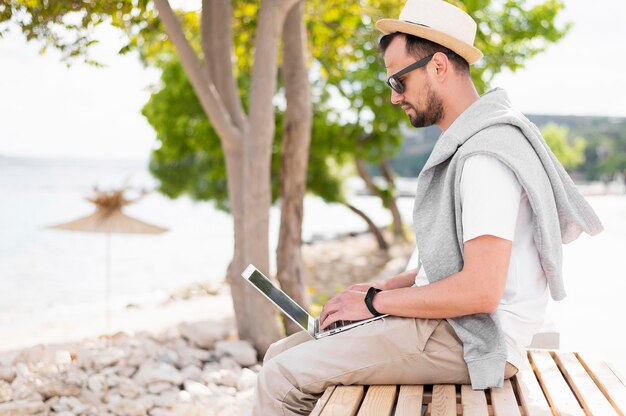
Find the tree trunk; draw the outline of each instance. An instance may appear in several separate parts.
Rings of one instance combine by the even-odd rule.
[[[384,205],[389,209],[392,215],[393,223],[393,230],[394,240],[398,240],[406,242],[408,239],[403,224],[402,218],[396,202],[396,195],[395,174],[387,159],[384,157],[379,166],[382,174],[387,183],[386,201],[384,201]]]
[[[369,231],[374,235],[377,241],[379,248],[383,250],[388,250],[389,246],[383,236],[382,233],[371,219],[365,213],[354,206],[348,203],[344,203],[348,208],[365,220],[368,226]]]
[[[309,308],[310,301],[306,288],[301,249],[302,238],[303,203],[306,187],[308,160],[311,136],[312,108],[306,61],[306,35],[303,16],[303,1],[291,8],[286,20],[283,32],[284,55],[283,64],[283,75],[287,105],[285,115],[283,134],[283,151],[281,165],[281,216],[279,238],[277,252],[277,277],[283,290],[304,308]],[[285,316],[285,329],[289,335],[302,329]]]
[[[383,204],[383,206],[389,210],[392,216],[392,224],[394,240],[398,238],[404,241],[408,241],[404,232],[401,216],[395,200],[395,183],[393,180],[393,176],[391,169],[388,165],[385,166],[386,161],[381,162],[381,171],[387,182],[387,191],[381,190],[374,182],[372,177],[368,171],[364,160],[356,157],[355,162],[359,176],[363,179],[370,193],[380,198]]]
[[[269,212],[271,201],[270,168],[272,143],[274,132],[274,108],[272,101],[276,88],[278,43],[287,13],[297,0],[263,0],[259,13],[256,34],[254,63],[250,93],[249,118],[245,117],[235,86],[233,71],[217,68],[217,63],[232,66],[232,47],[211,42],[218,36],[228,36],[228,31],[223,30],[227,16],[231,16],[232,4],[226,0],[203,2],[202,31],[202,51],[205,55],[203,63],[186,38],[179,21],[167,0],[155,0],[155,5],[166,33],[176,48],[184,68],[206,114],[220,137],[227,169],[229,197],[234,224],[234,255],[226,275],[231,287],[239,337],[250,341],[262,357],[270,344],[281,337],[276,308],[259,294],[239,276],[249,262],[267,274],[269,270]]]

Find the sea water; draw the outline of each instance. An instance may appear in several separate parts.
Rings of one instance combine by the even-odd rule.
[[[94,195],[94,187],[104,190],[129,186],[131,200],[139,189],[153,190],[158,184],[147,171],[147,162],[131,160],[79,160],[0,158],[0,307],[0,345],[2,332],[27,326],[41,326],[51,322],[90,317],[100,320],[105,310],[107,275],[110,283],[109,309],[113,311],[132,305],[162,302],[175,290],[199,282],[221,284],[233,252],[233,223],[230,215],[216,209],[211,202],[197,202],[185,197],[172,200],[156,192],[149,193],[124,209],[126,215],[169,229],[165,233],[157,235],[107,234],[57,230],[48,227],[89,215],[94,212],[94,206],[84,198]],[[307,197],[303,233],[304,240],[329,238],[337,234],[365,230],[366,224],[348,209],[338,204],[327,204],[317,197]],[[377,198],[356,195],[351,202],[371,215],[378,224],[386,224],[390,219]],[[273,253],[277,244],[280,214],[278,206],[270,211],[270,245]]]

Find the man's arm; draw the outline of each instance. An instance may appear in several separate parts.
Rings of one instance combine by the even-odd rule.
[[[366,292],[371,286],[384,290],[388,290],[409,287],[413,285],[416,277],[417,269],[412,269],[407,271],[406,271],[387,279],[371,283],[364,283],[356,284],[351,286],[346,290],[350,290]]]
[[[497,307],[504,291],[509,264],[512,245],[512,241],[489,235],[484,235],[466,242],[464,246],[464,265],[461,271],[437,282],[421,287],[406,287],[382,291],[375,296],[373,305],[380,313],[405,317],[428,318],[448,318],[478,313],[492,313]],[[361,291],[347,290],[334,297],[324,306],[320,319],[323,328],[338,320],[358,320],[373,317],[364,303],[365,293]],[[401,278],[397,282],[407,283],[408,273]]]

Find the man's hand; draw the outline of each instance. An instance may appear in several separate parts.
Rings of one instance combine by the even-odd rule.
[[[333,323],[340,320],[347,320],[354,321],[361,320],[373,317],[365,305],[364,300],[367,290],[371,285],[362,284],[352,286],[366,287],[365,290],[356,290],[348,289],[335,296],[324,305],[320,318],[320,327],[324,329]]]

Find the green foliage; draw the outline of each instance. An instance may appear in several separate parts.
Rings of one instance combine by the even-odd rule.
[[[317,88],[324,89],[345,100],[347,107],[335,111],[337,123],[351,126],[351,135],[341,139],[349,142],[353,154],[375,165],[397,153],[403,140],[402,127],[408,126],[407,117],[389,102],[390,93],[385,84],[386,76],[384,65],[377,49],[380,34],[373,25],[380,18],[399,15],[403,3],[395,0],[367,0],[357,1],[345,0],[339,5],[334,1],[330,7],[313,1],[308,9],[318,11],[309,15],[309,28],[312,54],[320,66]],[[472,76],[478,90],[484,93],[495,75],[505,69],[515,71],[523,67],[526,60],[543,51],[548,45],[561,39],[569,29],[569,23],[560,28],[556,26],[555,19],[563,7],[562,1],[550,0],[528,7],[523,0],[492,1],[488,0],[451,1],[472,15],[480,24],[475,45],[484,52],[485,58],[473,67]],[[335,16],[324,8],[333,7],[349,10],[356,9],[360,20],[349,19],[337,23],[328,16]],[[334,38],[330,29],[337,30],[340,37]]]
[[[179,61],[174,57],[169,60],[158,60],[162,73],[160,86],[152,94],[142,112],[156,132],[159,147],[152,153],[149,170],[159,181],[159,191],[172,198],[185,194],[196,200],[212,200],[217,208],[228,211],[227,177],[220,140],[207,118]],[[334,153],[347,153],[340,147],[346,145],[335,139],[345,134],[345,127],[327,122],[327,113],[322,109],[315,113],[312,132],[312,142],[306,188],[329,202],[344,202],[342,183],[347,174],[341,173],[336,160],[329,158]],[[282,140],[282,122],[283,112],[276,108],[276,129],[272,153],[272,201],[279,197],[280,183],[280,163]]]
[[[7,0],[0,5],[0,28],[8,20],[18,25],[28,39],[39,39],[60,50],[66,63],[80,59],[97,64],[88,54],[95,28],[106,20],[126,33],[129,42],[119,53],[138,50],[144,63],[163,68],[162,84],[143,109],[143,113],[155,129],[160,147],[152,154],[151,171],[161,182],[161,190],[172,198],[185,193],[197,199],[213,199],[221,209],[228,209],[225,169],[219,139],[203,112],[159,20],[151,0],[86,1],[82,0]],[[380,18],[398,15],[403,3],[396,0],[342,0],[338,2],[308,0],[305,4],[305,15],[311,60],[315,112],[307,188],[329,201],[344,201],[341,182],[346,173],[343,167],[356,156],[374,164],[395,154],[403,139],[401,126],[406,125],[406,115],[389,103],[389,93],[384,82],[386,74],[376,47],[380,36],[373,23]],[[506,68],[514,71],[522,67],[524,62],[564,36],[569,26],[557,29],[554,20],[563,6],[560,0],[548,0],[529,7],[524,0],[453,0],[480,22],[476,44],[485,54],[485,59],[475,66],[474,80],[483,92],[495,74]],[[254,32],[259,5],[257,0],[233,0],[233,22],[235,70],[242,101],[246,109],[253,55]],[[201,57],[199,13],[177,11],[184,31],[196,51]],[[277,125],[272,162],[274,200],[277,196],[282,130],[282,110],[279,105],[276,118]],[[343,108],[337,108],[336,102],[343,99]]]
[[[551,122],[541,130],[543,136],[545,140],[565,169],[570,170],[575,168],[585,161],[585,149],[587,145],[587,141],[582,137],[576,137],[570,140],[568,138],[569,129],[564,126],[559,126]]]
[[[159,148],[153,151],[149,167],[152,174],[160,180],[159,190],[171,198],[186,194],[197,200],[213,199],[217,208],[228,211],[228,197],[224,159],[219,138],[209,122],[178,60],[172,58],[171,62],[162,62],[161,88],[154,93],[141,111],[156,132]]]
[[[41,54],[49,47],[53,47],[61,52],[63,61],[69,64],[76,60],[81,60],[92,65],[101,65],[89,56],[89,47],[98,42],[93,37],[94,30],[101,24],[106,21],[125,32],[130,36],[146,30],[155,30],[154,26],[158,24],[155,11],[151,3],[147,0],[121,0],[99,1],[69,0],[4,0],[0,5],[0,31],[7,31],[8,21],[20,29],[28,41],[35,40],[44,41]],[[135,45],[130,44],[119,52],[125,52]]]

